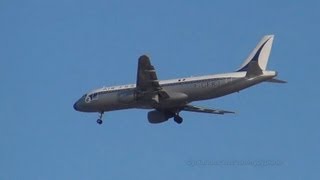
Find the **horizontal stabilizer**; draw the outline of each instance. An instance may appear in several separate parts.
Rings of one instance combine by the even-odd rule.
[[[205,113],[218,114],[222,114],[220,115],[227,113],[235,113],[235,112],[223,110],[217,109],[207,108],[199,107],[191,105],[187,105],[185,106],[184,106],[182,110],[186,111],[195,112]]]
[[[273,78],[275,79],[271,79],[264,82],[277,83],[287,83],[287,81],[277,79]]]

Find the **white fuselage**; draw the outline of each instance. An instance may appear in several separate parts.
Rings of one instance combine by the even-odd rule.
[[[136,85],[132,84],[117,86],[98,88],[86,94],[76,102],[75,107],[76,105],[77,110],[85,112],[101,112],[124,109],[134,108],[155,109],[170,108],[170,106],[174,107],[187,104],[193,101],[205,100],[219,97],[233,93],[270,79],[271,79],[278,74],[274,71],[264,71],[261,75],[250,78],[246,77],[246,72],[238,72],[222,74],[193,77],[159,81],[159,83],[165,92],[169,93],[169,97],[168,99],[153,103],[152,102],[137,98],[136,91]]]

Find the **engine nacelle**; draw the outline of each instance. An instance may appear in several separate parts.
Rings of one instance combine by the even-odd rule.
[[[152,111],[148,112],[148,121],[153,124],[160,123],[164,122],[168,120],[168,118],[166,114],[162,112],[154,110],[155,111]]]

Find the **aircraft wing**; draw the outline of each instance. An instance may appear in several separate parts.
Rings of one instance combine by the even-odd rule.
[[[144,55],[143,55],[139,57],[138,64],[137,78],[136,87],[138,94],[139,98],[147,99],[151,99],[157,102],[159,102],[159,98],[167,98],[170,96],[164,91],[163,91],[159,83],[154,66],[152,65],[148,56]]]
[[[191,105],[187,105],[185,106],[180,110],[194,112],[206,113],[217,114],[220,114],[231,113],[235,113],[235,112],[223,110],[209,108],[205,108]]]
[[[137,79],[136,86],[139,91],[144,92],[148,91],[150,92],[157,91],[161,89],[156,73],[155,68],[151,65],[149,57],[145,55],[141,55],[138,62],[138,66]]]

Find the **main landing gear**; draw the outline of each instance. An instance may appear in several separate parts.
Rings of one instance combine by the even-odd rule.
[[[178,115],[180,114],[175,114],[177,115],[173,115],[175,116],[173,117],[175,122],[178,124],[181,124],[183,122],[183,118],[180,116]]]
[[[103,117],[104,112],[100,112],[100,115],[96,122],[100,125],[103,123],[102,117]]]

